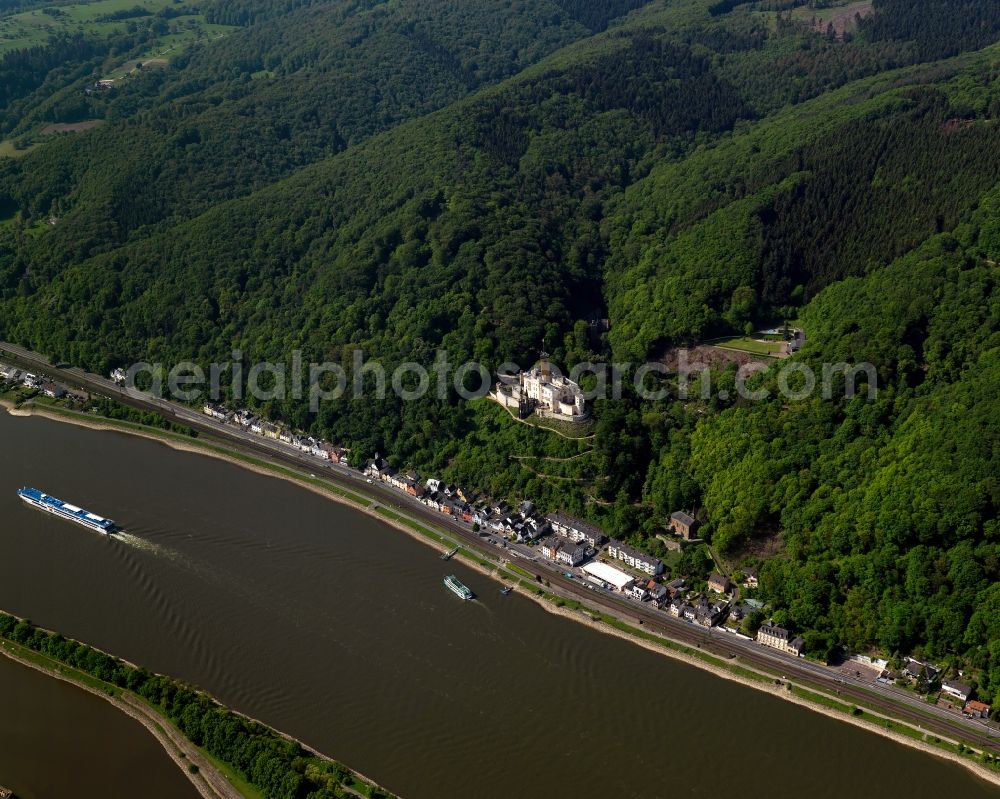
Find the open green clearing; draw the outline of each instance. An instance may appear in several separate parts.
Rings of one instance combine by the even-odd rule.
[[[127,30],[128,22],[148,22],[158,11],[182,5],[176,0],[96,0],[96,2],[49,6],[0,17],[0,54],[15,50],[44,44],[53,35],[61,33],[83,33],[96,36],[106,36]],[[183,14],[164,21],[169,27],[169,33],[164,34],[146,57],[155,57],[175,51],[200,38],[210,38],[231,29],[227,26],[207,23],[202,14]],[[117,14],[130,11],[140,7],[149,13],[118,19],[111,19]]]
[[[14,140],[4,140],[0,142],[0,157],[12,157],[16,158],[24,156],[31,150],[34,145],[32,145],[22,149],[18,149],[15,145]]]
[[[234,28],[230,26],[205,22],[199,14],[190,16],[178,17],[173,20],[178,23],[177,30],[159,37],[154,45],[137,58],[128,60],[104,76],[109,79],[119,79],[131,73],[141,64],[145,69],[163,67],[172,58],[187,47],[194,43],[219,38]]]
[[[710,342],[714,346],[734,350],[742,351],[757,355],[772,356],[777,355],[780,351],[780,343],[775,341],[762,341],[742,336]]]

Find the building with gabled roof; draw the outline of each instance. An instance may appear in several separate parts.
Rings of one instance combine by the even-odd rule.
[[[568,543],[560,547],[556,555],[556,561],[563,564],[573,567],[579,566],[587,559],[587,544],[582,543]]]
[[[941,683],[942,691],[964,702],[969,699],[972,692],[972,686],[955,680],[946,680]]]
[[[489,396],[505,407],[516,409],[519,417],[523,419],[533,412],[542,417],[574,422],[586,419],[588,414],[583,393],[578,384],[559,374],[554,374],[546,354],[542,353],[538,364],[527,371],[514,375],[501,374]]]
[[[547,519],[553,531],[569,539],[574,542],[585,541],[592,547],[599,547],[605,539],[603,531],[595,525],[562,512],[558,511],[549,515]]]
[[[782,627],[768,623],[760,627],[757,634],[757,641],[762,644],[786,653],[801,656],[805,647],[804,639],[800,637],[792,638],[788,630]]]
[[[632,567],[654,576],[662,573],[664,567],[660,560],[623,542],[612,540],[607,547],[608,554]]]
[[[686,540],[692,540],[695,536],[698,525],[697,519],[682,511],[677,511],[671,514],[669,525],[670,529],[675,533]]]

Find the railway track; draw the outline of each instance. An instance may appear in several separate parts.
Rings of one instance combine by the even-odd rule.
[[[587,606],[599,609],[627,623],[635,623],[674,642],[697,649],[725,660],[734,660],[787,682],[820,691],[846,703],[872,708],[877,713],[915,725],[929,734],[961,740],[985,751],[1000,755],[1000,740],[986,736],[958,720],[954,724],[945,718],[928,716],[907,705],[843,680],[833,674],[826,676],[775,654],[721,639],[702,628],[655,611],[607,596],[599,590],[588,590],[575,580],[566,578],[561,571],[536,561],[530,563],[536,575],[553,593],[580,601]],[[45,374],[71,386],[104,396],[139,410],[157,412],[169,420],[197,431],[242,453],[260,457],[313,474],[318,472],[334,485],[368,495],[381,505],[444,531],[484,557],[495,559],[495,553],[487,549],[478,535],[453,519],[413,501],[403,501],[399,491],[377,483],[367,483],[359,475],[332,467],[320,469],[315,457],[295,453],[269,441],[203,416],[197,412],[164,400],[137,396],[111,381],[89,374],[78,368],[59,368],[37,354],[11,344],[0,342],[0,355],[20,368]]]

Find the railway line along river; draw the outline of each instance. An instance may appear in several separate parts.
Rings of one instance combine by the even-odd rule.
[[[356,768],[407,799],[713,796],[725,785],[751,797],[875,795],[998,797],[1000,792],[962,768],[545,612],[516,593],[502,598],[495,583],[458,563],[442,564],[434,550],[358,512],[289,483],[144,439],[0,413],[0,607],[138,663],[199,685],[229,704]],[[28,484],[117,520],[128,534],[111,540],[23,505],[14,492]],[[442,577],[452,571],[478,594],[477,602],[463,602],[442,586]]]

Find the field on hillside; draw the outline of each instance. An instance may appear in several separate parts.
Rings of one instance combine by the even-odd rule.
[[[712,341],[711,345],[720,348],[745,352],[757,355],[776,356],[781,350],[781,342],[754,339],[744,336]]]
[[[0,142],[0,158],[5,157],[20,157],[27,154],[30,151],[31,147],[23,149],[17,149],[13,140],[4,140]]]
[[[98,0],[94,2],[46,7],[0,17],[0,54],[23,48],[44,44],[52,34],[81,32],[93,35],[104,36],[126,30],[128,22],[148,22],[158,11],[180,4],[175,0]],[[175,50],[181,42],[186,43],[202,37],[210,37],[229,30],[228,26],[208,24],[199,13],[174,17],[164,21],[170,26],[170,34],[164,35],[165,46]],[[130,11],[140,7],[149,13],[120,19],[110,19],[117,14]]]

